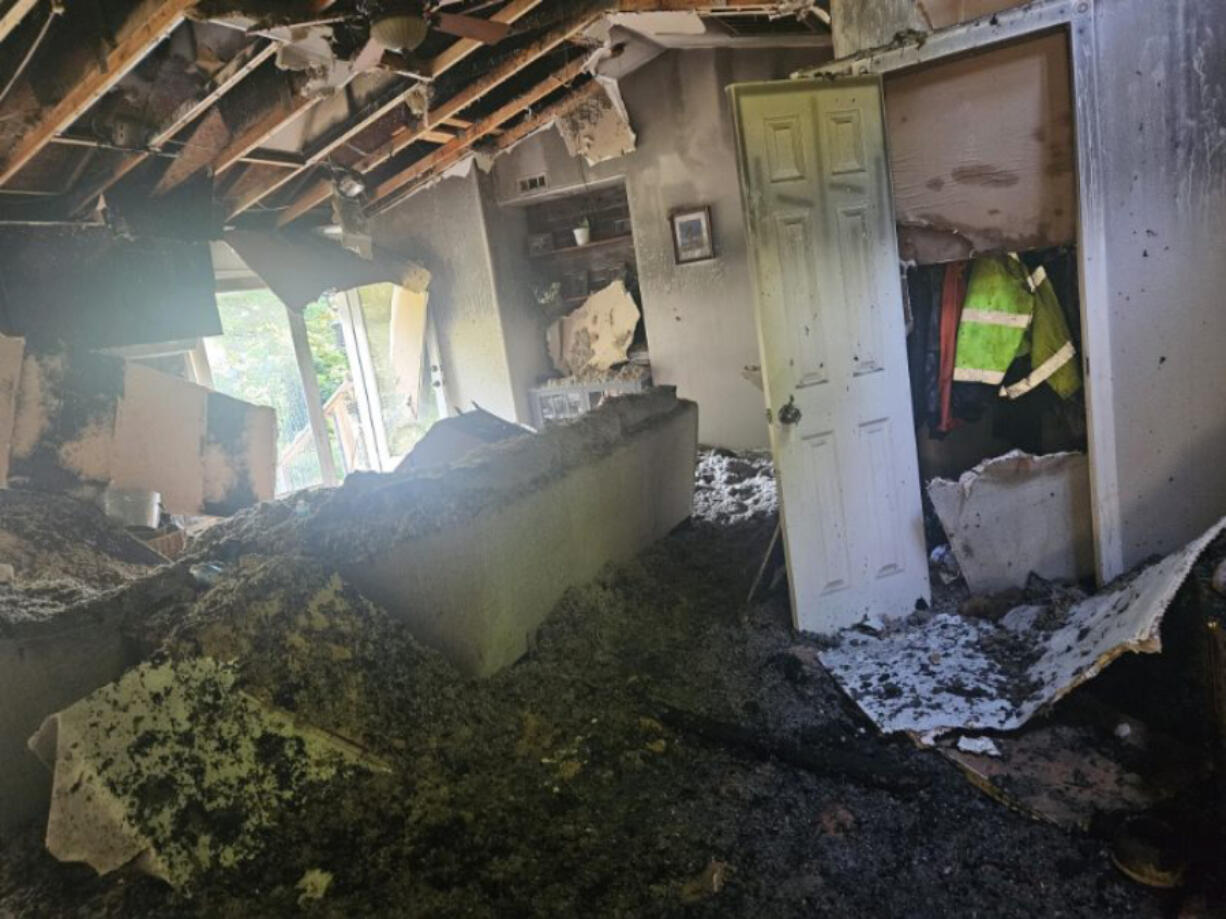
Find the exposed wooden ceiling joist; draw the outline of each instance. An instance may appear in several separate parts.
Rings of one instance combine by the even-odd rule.
[[[536,131],[549,125],[558,118],[602,92],[603,88],[598,81],[593,80],[554,103],[499,134],[490,151],[493,156],[505,151]],[[392,196],[369,209],[372,214],[381,213],[397,205],[434,179],[438,174],[461,160],[468,150],[462,150],[448,165],[437,165],[426,175],[416,177]]]
[[[425,117],[396,131],[380,149],[361,158],[353,167],[355,171],[365,173],[377,167],[419,140],[440,123],[454,123],[458,114],[547,54],[561,46],[591,24],[602,13],[590,9],[586,12],[567,20],[520,50],[448,99],[434,104]],[[332,184],[322,179],[311,184],[294,198],[278,219],[278,226],[286,226],[329,198]]]
[[[681,12],[685,11],[715,13],[736,11],[749,12],[775,13],[779,11],[780,3],[767,0],[617,0],[617,11],[622,12]]]
[[[0,42],[4,41],[7,37],[37,5],[40,0],[16,0],[13,4],[0,18]]]
[[[59,133],[67,128],[103,95],[112,88],[181,22],[196,0],[146,0],[136,7],[120,29],[121,37],[97,60],[91,62],[69,92],[57,103],[41,112],[35,123],[0,161],[0,185],[7,183],[45,147]]]
[[[97,196],[105,192],[147,159],[205,112],[242,80],[276,52],[276,43],[257,41],[242,50],[216,73],[201,96],[181,107],[180,111],[149,140],[148,149],[127,154],[110,170],[92,181],[74,197],[69,209],[70,214],[77,214],[92,204]]]
[[[403,92],[395,94],[361,112],[332,137],[320,144],[306,156],[308,167],[326,159],[335,150],[367,127],[384,117],[405,102],[413,86]],[[441,75],[481,47],[481,43],[471,39],[460,39],[428,63],[431,76]],[[274,181],[264,184],[238,199],[227,204],[228,218],[236,216],[297,177],[299,173],[277,176]],[[544,0],[515,0],[491,17],[492,21],[510,25],[521,19],[539,5]],[[237,184],[245,184],[241,179]]]
[[[409,165],[379,183],[372,193],[371,211],[380,211],[406,196],[418,185],[459,162],[473,146],[490,132],[524,112],[548,96],[564,88],[584,72],[586,60],[580,57],[558,70],[526,92],[500,107],[459,134],[444,146]]]

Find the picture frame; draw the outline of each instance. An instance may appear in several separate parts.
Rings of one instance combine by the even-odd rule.
[[[686,264],[714,259],[716,255],[712,230],[711,209],[709,205],[677,209],[669,215],[676,264]]]

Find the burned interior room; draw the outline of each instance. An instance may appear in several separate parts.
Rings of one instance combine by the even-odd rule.
[[[0,0],[0,916],[1226,916],[1226,330],[1226,6],[1196,0],[479,0]]]

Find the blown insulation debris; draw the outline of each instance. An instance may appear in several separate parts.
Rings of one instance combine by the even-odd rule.
[[[236,688],[234,670],[206,657],[177,662],[146,663],[46,720],[29,746],[55,773],[46,840],[48,851],[62,861],[83,861],[104,874],[135,860],[138,868],[177,887],[187,887],[200,872],[234,865],[260,852],[265,832],[307,787],[341,779],[356,769],[378,771],[384,767],[353,746],[267,706]]]

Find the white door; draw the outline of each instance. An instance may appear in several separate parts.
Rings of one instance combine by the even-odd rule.
[[[883,127],[880,81],[872,77],[837,80],[787,81],[736,85],[731,90],[737,127],[741,181],[755,275],[759,330],[772,445],[781,491],[785,540],[795,622],[800,629],[828,634],[869,617],[907,616],[929,589],[905,339],[905,323]]]

